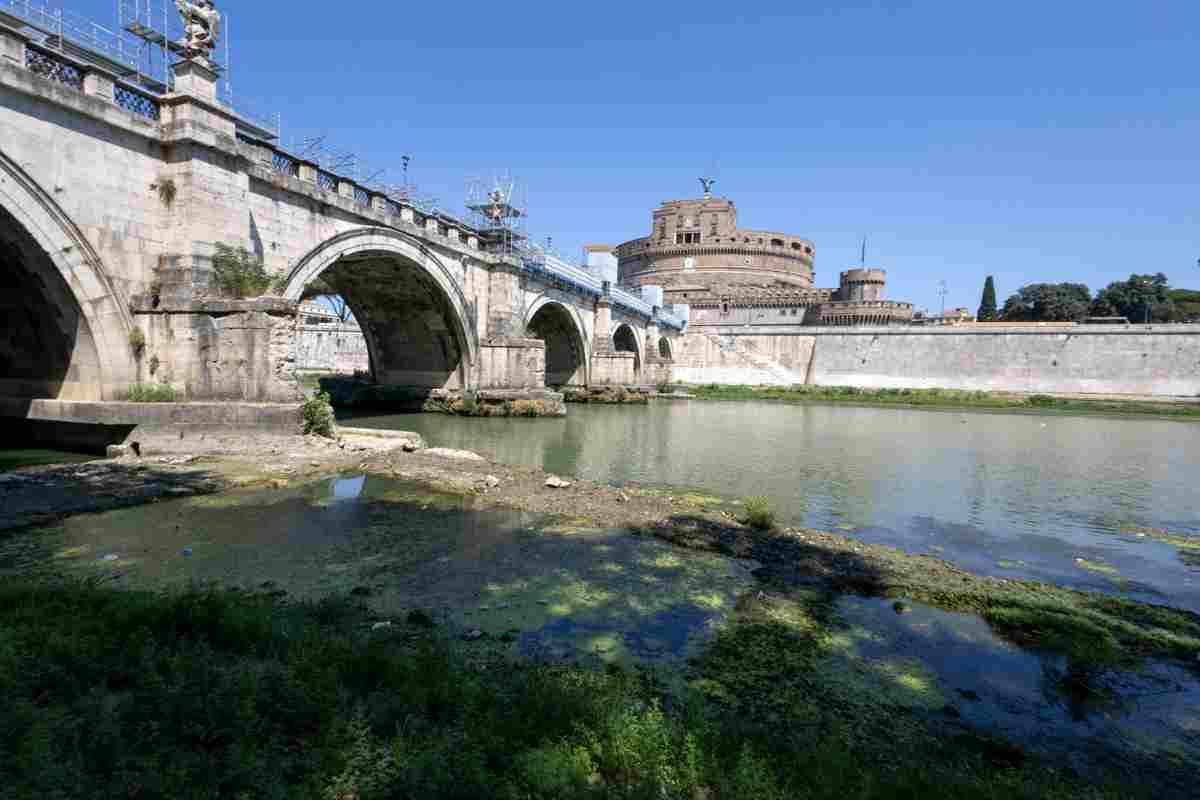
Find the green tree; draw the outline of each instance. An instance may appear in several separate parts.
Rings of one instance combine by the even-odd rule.
[[[1127,281],[1114,282],[1098,293],[1092,308],[1092,316],[1124,316],[1132,322],[1155,321],[1169,321],[1172,316],[1172,301],[1166,276],[1162,272],[1154,275],[1131,275]]]
[[[1171,322],[1200,322],[1200,291],[1181,289],[1172,289],[1167,293],[1171,303]]]
[[[987,322],[996,321],[998,317],[996,294],[993,276],[989,275],[986,279],[981,302],[977,315],[977,321],[982,322]]]
[[[1006,301],[1001,316],[1004,321],[1081,321],[1086,318],[1092,305],[1091,293],[1087,285],[1068,283],[1052,284],[1040,283],[1022,287]]]

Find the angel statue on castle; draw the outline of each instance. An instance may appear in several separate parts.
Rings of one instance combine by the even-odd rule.
[[[220,31],[221,17],[211,0],[176,0],[176,6],[183,20],[185,32],[183,44],[190,56],[200,56],[207,59],[211,54]]]

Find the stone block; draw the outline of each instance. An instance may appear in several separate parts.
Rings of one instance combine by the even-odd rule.
[[[26,43],[24,38],[9,30],[0,29],[0,62],[24,69],[26,61]]]
[[[84,92],[89,95],[101,98],[109,102],[114,102],[114,96],[115,84],[113,79],[109,76],[99,72],[88,72],[84,78]]]

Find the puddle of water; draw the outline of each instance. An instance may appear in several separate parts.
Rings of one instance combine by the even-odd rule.
[[[1185,770],[1200,754],[1200,680],[1184,669],[1161,663],[1148,663],[1137,672],[1111,672],[1093,677],[1085,690],[1064,678],[1068,673],[1064,658],[1024,650],[997,637],[982,619],[972,614],[952,613],[910,602],[911,613],[897,614],[891,600],[844,597],[837,602],[837,613],[846,626],[835,635],[835,648],[824,664],[825,672],[875,677],[882,671],[894,673],[894,683],[916,689],[904,704],[936,714],[947,714],[981,730],[996,733],[1032,751],[1066,757],[1082,773],[1090,764],[1139,763],[1169,759]]]
[[[333,490],[333,496],[335,500],[345,500],[358,499],[362,494],[366,481],[366,476],[357,476],[348,478],[338,479],[334,481]]]
[[[100,577],[125,587],[180,588],[196,582],[253,589],[268,586],[302,600],[353,594],[382,619],[402,620],[413,607],[429,611],[451,631],[479,629],[488,647],[505,646],[512,655],[534,654],[534,641],[568,656],[663,661],[681,656],[695,642],[707,639],[753,579],[745,568],[721,555],[681,553],[660,541],[617,532],[556,525],[528,513],[478,510],[471,501],[377,476],[349,475],[302,486],[197,497],[72,518],[56,526],[0,541],[0,575],[45,571]]]

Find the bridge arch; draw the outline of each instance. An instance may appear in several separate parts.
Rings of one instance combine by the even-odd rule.
[[[299,260],[288,275],[284,298],[299,301],[307,285],[319,277],[346,300],[366,339],[374,381],[384,384],[422,389],[471,389],[479,347],[466,298],[455,276],[421,240],[394,229],[369,227],[345,232],[323,242]]]
[[[547,387],[576,386],[588,386],[590,381],[590,350],[585,326],[577,308],[542,294],[527,309],[524,322],[526,335],[543,340],[546,346],[546,372],[545,383]]]
[[[96,251],[55,200],[13,160],[0,151],[0,314],[6,322],[0,337],[0,397],[23,399],[112,400],[137,374],[130,338],[133,322],[127,304],[121,300]]]
[[[642,373],[642,345],[641,340],[635,328],[627,323],[620,323],[613,332],[613,348],[619,352],[632,352],[634,356],[634,382],[640,382]]]

